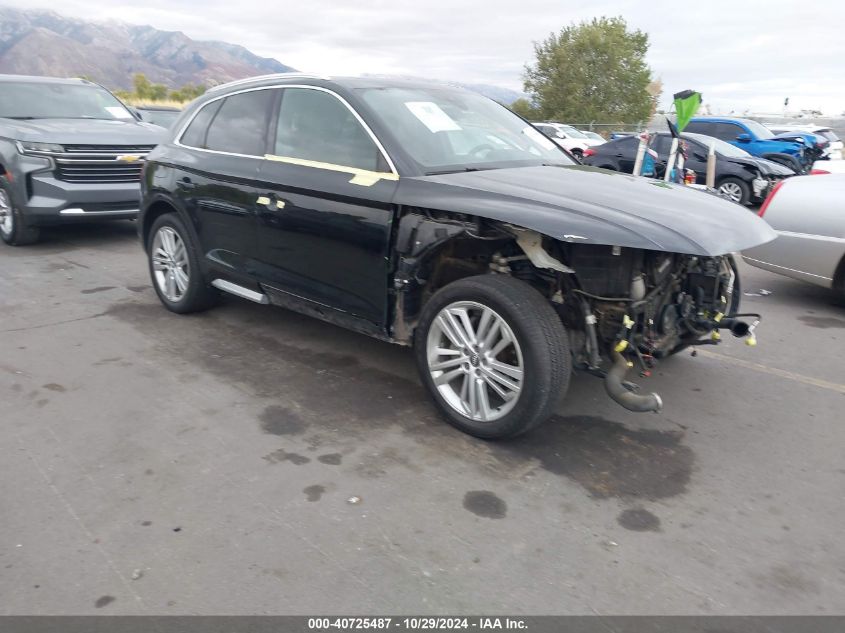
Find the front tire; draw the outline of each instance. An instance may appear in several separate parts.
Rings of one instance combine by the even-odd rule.
[[[727,177],[719,182],[717,189],[720,195],[740,205],[747,206],[750,201],[750,190],[747,184],[740,179],[732,177]]]
[[[0,181],[0,239],[10,245],[16,246],[32,244],[38,241],[40,233],[39,227],[27,226],[24,222],[20,210],[15,208],[12,202],[11,192],[5,182]]]
[[[200,311],[212,306],[217,296],[216,291],[205,283],[200,266],[196,247],[192,236],[176,213],[168,213],[157,217],[150,230],[148,248],[148,261],[150,274],[153,286],[163,305],[169,310],[176,313],[188,313]]]
[[[456,281],[439,290],[424,307],[415,335],[415,356],[422,381],[440,411],[449,423],[467,433],[483,439],[501,439],[515,436],[533,428],[548,418],[567,389],[571,371],[571,361],[568,340],[560,319],[546,298],[528,284],[507,276],[483,275]]]

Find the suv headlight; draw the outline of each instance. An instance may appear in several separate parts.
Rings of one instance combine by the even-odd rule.
[[[16,144],[18,151],[22,154],[33,154],[40,155],[45,154],[64,153],[64,147],[61,145],[52,143],[17,141]]]

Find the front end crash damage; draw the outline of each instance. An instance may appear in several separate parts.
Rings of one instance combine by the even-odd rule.
[[[570,241],[557,240],[511,224],[471,216],[407,208],[397,225],[392,326],[392,339],[410,345],[420,308],[435,291],[458,278],[487,273],[509,275],[527,282],[547,297],[558,313],[570,339],[574,367],[603,379],[608,396],[626,409],[638,412],[661,411],[662,399],[655,393],[641,393],[638,386],[624,379],[636,367],[641,377],[648,377],[660,360],[691,346],[719,344],[723,329],[746,340],[747,345],[757,344],[754,332],[760,319],[758,314],[738,314],[740,289],[732,255],[704,256],[608,245],[579,243],[579,235],[569,235]]]

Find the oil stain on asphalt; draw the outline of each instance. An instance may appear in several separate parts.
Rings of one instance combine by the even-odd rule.
[[[280,463],[285,461],[289,461],[295,465],[301,465],[309,463],[311,461],[308,457],[292,452],[288,452],[283,449],[279,449],[264,456],[263,459],[271,463]]]
[[[494,455],[506,464],[531,458],[538,459],[545,470],[575,480],[594,498],[601,499],[614,497],[623,498],[661,499],[684,493],[690,480],[694,458],[693,450],[680,443],[684,433],[654,430],[632,430],[621,424],[593,416],[554,417],[530,433],[503,444],[495,444]]]
[[[340,465],[342,461],[342,455],[339,453],[332,453],[318,456],[317,459],[321,463],[329,465]]]
[[[323,493],[325,493],[326,489],[323,485],[312,485],[302,489],[305,494],[308,502],[315,502],[319,501]]]
[[[660,521],[658,517],[652,513],[642,508],[632,508],[624,511],[618,516],[617,521],[620,525],[626,529],[634,531],[660,531]]]
[[[507,513],[507,506],[505,502],[495,494],[489,491],[470,491],[465,494],[463,504],[464,508],[480,517],[494,519],[501,519],[505,517]]]
[[[281,406],[274,405],[266,407],[260,415],[261,427],[265,433],[276,435],[293,435],[302,433],[306,427],[305,423],[301,420],[297,414],[286,408]]]
[[[845,319],[831,317],[813,316],[801,316],[797,318],[807,325],[815,328],[826,329],[834,328],[841,329],[845,329]]]
[[[95,608],[102,608],[106,606],[115,601],[114,597],[109,595],[105,595],[98,598],[95,602]]]

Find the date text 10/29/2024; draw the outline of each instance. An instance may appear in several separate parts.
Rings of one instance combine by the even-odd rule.
[[[385,630],[404,631],[426,630],[431,631],[460,630],[520,630],[528,628],[525,621],[519,618],[499,617],[478,617],[474,618],[458,617],[405,617],[401,618],[383,617],[337,617],[333,618],[308,618],[308,630],[321,631]]]

